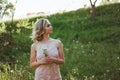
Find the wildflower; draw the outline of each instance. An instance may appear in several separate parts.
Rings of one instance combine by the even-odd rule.
[[[107,72],[110,72],[110,70],[107,70]]]
[[[92,49],[92,53],[93,52],[96,50]]]
[[[9,72],[13,73],[15,71],[12,70]]]
[[[82,53],[85,53],[85,51],[82,51]]]
[[[69,49],[67,48],[64,49],[67,51],[69,51]]]
[[[80,41],[76,41],[77,45],[79,42]]]
[[[117,69],[120,70],[120,68]]]
[[[46,58],[48,56],[47,49],[43,49],[43,53],[45,56]]]
[[[94,78],[96,76],[93,75],[90,77]]]
[[[83,45],[81,45],[81,48],[83,48]]]
[[[116,58],[119,59],[119,56]]]

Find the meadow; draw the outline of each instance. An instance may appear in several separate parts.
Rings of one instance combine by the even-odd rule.
[[[14,21],[11,28],[11,21],[1,22],[0,25],[0,76],[0,80],[33,80],[34,78],[34,69],[30,68],[29,65],[30,51],[30,47],[32,43],[30,36],[32,31],[32,27],[33,27],[36,20],[42,17],[48,18],[50,21],[53,27],[53,32],[50,36],[57,39],[60,39],[64,45],[65,64],[60,66],[60,68],[63,80],[119,80],[120,78],[120,3],[119,3],[107,5],[102,6],[98,6],[96,9],[96,17],[91,19],[90,14],[90,8],[85,8],[74,11],[67,12],[54,14],[49,16],[40,16],[24,19],[14,20]]]

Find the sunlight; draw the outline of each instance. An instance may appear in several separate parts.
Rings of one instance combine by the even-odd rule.
[[[49,15],[47,14],[51,14],[62,11],[67,11],[74,10],[84,7],[84,5],[89,5],[89,0],[84,0],[86,1],[80,0],[55,0],[54,2],[49,0],[33,0],[35,1],[31,0],[18,0],[16,6],[15,5],[16,9],[14,18],[19,18],[26,17],[27,14],[31,14],[43,12],[43,13]],[[13,3],[14,3],[17,1],[15,0],[9,0]]]
[[[43,15],[41,16],[53,14],[58,12],[62,12],[74,10],[85,7],[89,7],[90,5],[90,4],[89,0],[54,0],[54,2],[50,0],[9,0],[9,2],[13,2],[11,3],[15,4],[15,8],[16,8],[15,12],[14,19],[18,19],[28,17],[39,15]],[[96,5],[97,7],[101,2],[102,0],[97,0]]]

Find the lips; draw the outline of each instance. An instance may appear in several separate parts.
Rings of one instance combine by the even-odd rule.
[[[50,29],[50,31],[53,31],[53,29]]]

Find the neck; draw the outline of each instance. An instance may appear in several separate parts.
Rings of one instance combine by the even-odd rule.
[[[49,35],[44,35],[43,37],[43,41],[46,41],[50,39]]]

